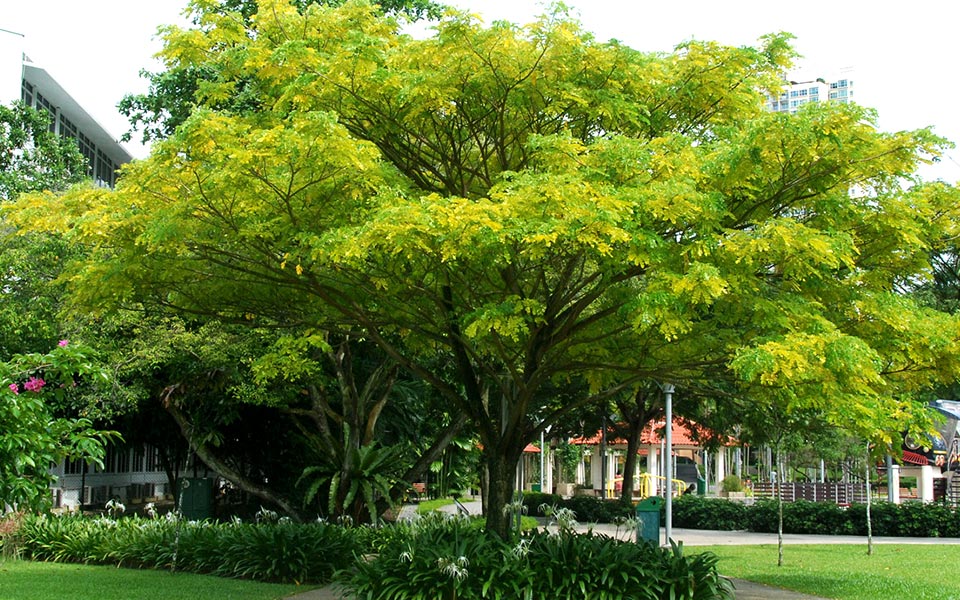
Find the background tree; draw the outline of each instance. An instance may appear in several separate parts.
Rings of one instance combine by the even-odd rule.
[[[386,357],[425,382],[476,429],[484,451],[488,528],[506,534],[504,507],[512,496],[515,469],[524,447],[544,429],[594,402],[606,401],[642,382],[669,380],[687,387],[723,375],[757,403],[774,399],[787,411],[818,408],[829,422],[850,422],[876,435],[913,414],[909,399],[925,386],[956,376],[957,320],[898,295],[897,284],[927,272],[929,248],[955,232],[956,191],[921,185],[905,193],[900,183],[943,144],[927,131],[887,134],[877,131],[872,112],[852,105],[817,105],[793,115],[765,114],[762,101],[792,57],[786,36],[768,36],[757,49],[691,42],[666,55],[641,53],[613,42],[600,44],[561,14],[548,15],[526,28],[499,22],[486,29],[461,13],[448,16],[429,40],[412,40],[367,5],[349,3],[335,10],[266,1],[248,31],[236,18],[198,6],[196,30],[168,29],[165,56],[172,70],[213,64],[218,77],[198,91],[198,107],[147,160],[131,166],[116,192],[90,190],[22,202],[14,216],[23,227],[62,229],[99,252],[73,274],[73,300],[80,306],[142,302],[239,321],[299,324],[306,331],[338,332],[375,344]],[[256,110],[223,109],[222,103],[255,82]],[[550,390],[571,381],[589,391],[571,402],[558,403]],[[63,208],[51,216],[48,201]],[[438,369],[438,354],[451,366]]]
[[[51,130],[49,114],[35,110],[18,101],[10,106],[0,106],[0,200],[11,200],[23,193],[47,190],[62,190],[86,177],[87,163],[80,153],[74,140],[61,137]]]
[[[15,236],[7,223],[0,227],[0,293],[4,301],[0,304],[0,357],[8,357],[18,353],[46,351],[62,337],[57,321],[59,291],[50,284],[58,276],[63,264],[74,252],[57,236],[43,235]],[[23,193],[50,190],[60,191],[83,180],[86,175],[86,163],[73,140],[63,138],[50,131],[50,117],[44,112],[39,112],[18,102],[10,106],[0,106],[0,202],[11,201]]]

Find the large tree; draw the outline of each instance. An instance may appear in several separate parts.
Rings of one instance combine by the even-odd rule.
[[[587,404],[626,392],[642,382],[671,379],[682,386],[724,377],[754,401],[778,401],[785,411],[813,406],[834,420],[853,420],[867,428],[877,416],[905,416],[911,393],[935,380],[955,377],[957,321],[896,294],[897,283],[926,274],[929,248],[955,233],[956,192],[947,186],[902,187],[921,161],[937,155],[942,142],[927,131],[888,134],[876,130],[873,112],[853,105],[824,104],[790,115],[764,113],[761,102],[793,55],[785,35],[768,36],[757,49],[688,42],[669,54],[644,54],[614,42],[600,43],[559,12],[524,27],[500,22],[486,28],[464,13],[447,16],[428,40],[412,39],[367,4],[298,8],[276,0],[263,2],[250,24],[198,5],[196,29],[169,29],[164,55],[171,69],[214,64],[218,78],[201,87],[198,108],[145,160],[128,169],[116,191],[88,190],[22,202],[14,216],[24,227],[57,228],[98,249],[93,260],[75,266],[73,300],[81,306],[143,302],[255,323],[263,320],[341,332],[375,343],[387,357],[428,383],[473,424],[483,445],[488,528],[504,534],[517,461],[527,443],[547,427]],[[222,105],[239,87],[257,90],[257,106]],[[584,385],[587,393],[564,402],[551,391],[568,383]]]

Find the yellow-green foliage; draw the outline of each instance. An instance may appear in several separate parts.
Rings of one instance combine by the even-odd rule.
[[[458,411],[472,418],[490,461],[515,460],[537,424],[569,412],[545,386],[585,381],[595,393],[651,378],[723,386],[725,392],[786,413],[804,410],[883,442],[913,416],[912,393],[960,374],[958,318],[923,308],[900,293],[929,276],[929,255],[957,234],[959,204],[955,187],[913,181],[918,164],[937,158],[945,143],[926,130],[891,134],[878,131],[874,111],[853,105],[817,104],[791,115],[765,113],[763,101],[793,57],[788,34],[767,35],[754,49],[691,41],[666,54],[646,53],[591,37],[559,8],[527,27],[499,22],[487,27],[465,13],[451,12],[428,39],[415,40],[363,2],[296,11],[286,0],[263,1],[249,31],[201,1],[193,4],[200,27],[167,30],[163,57],[172,68],[202,67],[217,73],[201,88],[194,113],[145,160],[127,167],[116,191],[75,190],[64,197],[27,197],[5,213],[10,223],[25,229],[55,229],[96,250],[68,274],[74,304],[85,308],[149,302],[252,321],[273,318],[318,330],[337,328],[359,332],[429,383]],[[249,93],[241,108],[220,109],[222,99]]]

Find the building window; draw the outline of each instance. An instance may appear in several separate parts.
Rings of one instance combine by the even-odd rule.
[[[64,475],[78,475],[84,472],[84,460],[66,460],[64,466]]]
[[[34,88],[31,84],[24,80],[22,83],[21,99],[28,107],[33,107],[34,103]]]
[[[60,116],[60,130],[59,132],[62,137],[72,139],[77,139],[78,135],[78,130],[75,124],[74,124],[62,114]]]
[[[46,111],[49,116],[50,123],[48,129],[52,132],[56,132],[57,120],[57,110],[55,106],[39,93],[37,93],[36,96],[37,103],[36,104],[36,109]]]

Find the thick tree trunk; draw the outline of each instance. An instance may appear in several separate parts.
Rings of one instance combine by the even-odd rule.
[[[503,452],[491,452],[489,448],[484,451],[484,464],[486,468],[487,483],[484,495],[484,514],[486,518],[486,530],[494,533],[503,539],[509,539],[514,515],[507,512],[508,505],[512,502],[515,489],[515,483],[516,471],[520,453],[511,451]]]
[[[636,468],[640,443],[641,435],[644,424],[631,427],[627,440],[626,454],[624,462],[624,466],[621,495],[621,501],[626,502],[632,502],[632,498],[635,485],[635,480],[634,475]]]
[[[627,440],[627,445],[621,493],[621,500],[625,502],[631,502],[636,483],[634,478],[642,432],[645,426],[661,412],[662,408],[657,402],[659,398],[658,391],[642,386],[633,393],[632,401],[624,399],[617,401],[617,406],[628,427],[626,436]]]

